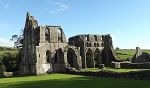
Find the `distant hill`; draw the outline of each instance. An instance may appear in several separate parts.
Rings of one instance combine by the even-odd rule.
[[[136,50],[134,49],[118,49],[120,50],[115,50],[116,53],[119,59],[124,60],[126,60],[128,57],[129,59],[133,57],[136,52]],[[146,52],[150,54],[150,50],[146,49],[144,49],[143,52]]]
[[[133,57],[136,52],[136,50],[134,49],[118,49],[120,50],[115,50],[115,51],[117,55],[120,60],[126,60],[128,57],[129,59]],[[0,47],[0,56],[3,56],[1,55],[7,52],[9,52],[13,54],[13,53],[16,54],[18,50],[16,48],[10,47]],[[150,50],[146,49],[145,49],[142,51],[149,53],[150,55]]]
[[[0,47],[0,55],[1,57],[4,53],[8,52],[14,54],[12,53],[16,54],[18,50],[16,48],[10,47]]]

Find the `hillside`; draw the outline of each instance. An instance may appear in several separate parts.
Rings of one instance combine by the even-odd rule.
[[[115,50],[115,51],[117,55],[120,60],[126,60],[128,58],[132,58],[136,52],[136,50],[134,49],[118,49],[120,50]],[[4,53],[8,52],[12,54],[16,54],[18,50],[14,48],[8,47],[0,47],[0,58]],[[150,53],[150,50],[146,49],[148,50],[142,50],[145,52]]]
[[[118,49],[120,50],[115,50],[115,51],[117,55],[120,60],[126,60],[128,57],[129,59],[133,57],[136,52],[136,50],[134,49]],[[146,51],[146,49],[144,50],[142,51],[145,52],[150,53],[150,50],[147,49]]]
[[[0,56],[1,58],[3,54],[6,53],[16,54],[18,50],[14,48],[10,47],[0,47]]]

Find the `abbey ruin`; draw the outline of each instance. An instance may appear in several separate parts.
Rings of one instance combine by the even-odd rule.
[[[28,73],[33,74],[40,74],[54,72],[62,72],[66,71],[66,68],[71,67],[80,70],[84,68],[90,68],[97,67],[102,64],[106,66],[110,66],[111,62],[116,61],[116,56],[113,50],[112,38],[109,34],[105,35],[88,34],[78,35],[69,38],[67,43],[64,31],[63,30],[61,26],[50,26],[52,25],[40,26],[38,25],[38,21],[32,16],[28,13],[27,12],[26,19],[23,35],[24,34],[22,55],[21,68],[21,73],[24,74]]]

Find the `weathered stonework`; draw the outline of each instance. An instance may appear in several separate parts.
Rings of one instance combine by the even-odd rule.
[[[68,43],[67,43],[65,35],[61,26],[38,26],[38,22],[34,19],[35,18],[28,13],[27,13],[25,26],[24,31],[23,47],[23,51],[21,65],[21,73],[24,74],[42,74],[52,72],[61,72],[66,70],[66,68],[71,67],[79,70],[83,68],[86,68],[97,67],[101,64],[103,64],[106,66],[110,66],[111,62],[116,61],[116,56],[114,52],[113,51],[112,39],[110,35],[103,35],[87,34],[74,36],[70,38],[69,37]]]
[[[132,59],[131,60],[132,63],[146,63],[150,62],[150,54],[146,52],[144,52],[138,47],[136,47],[136,52]]]

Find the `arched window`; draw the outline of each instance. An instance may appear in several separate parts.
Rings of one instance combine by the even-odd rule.
[[[101,53],[99,49],[97,48],[94,53],[94,63],[95,67],[96,67],[100,66],[98,65],[102,63]]]
[[[87,41],[89,41],[89,35],[87,35]]]
[[[64,53],[61,48],[57,50],[57,58],[56,62],[60,63],[64,63]]]
[[[70,66],[71,67],[75,67],[75,62],[77,58],[76,55],[75,51],[71,48],[70,47],[67,51],[67,61]]]
[[[46,28],[45,31],[45,40],[49,42],[50,42],[50,33],[49,29]]]
[[[51,52],[47,50],[46,55],[46,59],[47,63],[50,63],[51,61]]]
[[[87,47],[89,47],[89,43],[87,43]]]
[[[54,59],[54,63],[57,63],[58,62],[57,58],[58,56],[57,55],[57,51],[56,51]]]
[[[94,43],[94,47],[97,47],[97,43]]]
[[[98,40],[96,34],[94,37],[96,42]]]
[[[92,43],[89,43],[89,47],[92,47]]]
[[[100,47],[99,44],[100,43],[97,43],[97,47]]]
[[[93,53],[91,49],[88,49],[86,53],[86,64],[87,68],[91,68],[94,67],[94,66]]]

